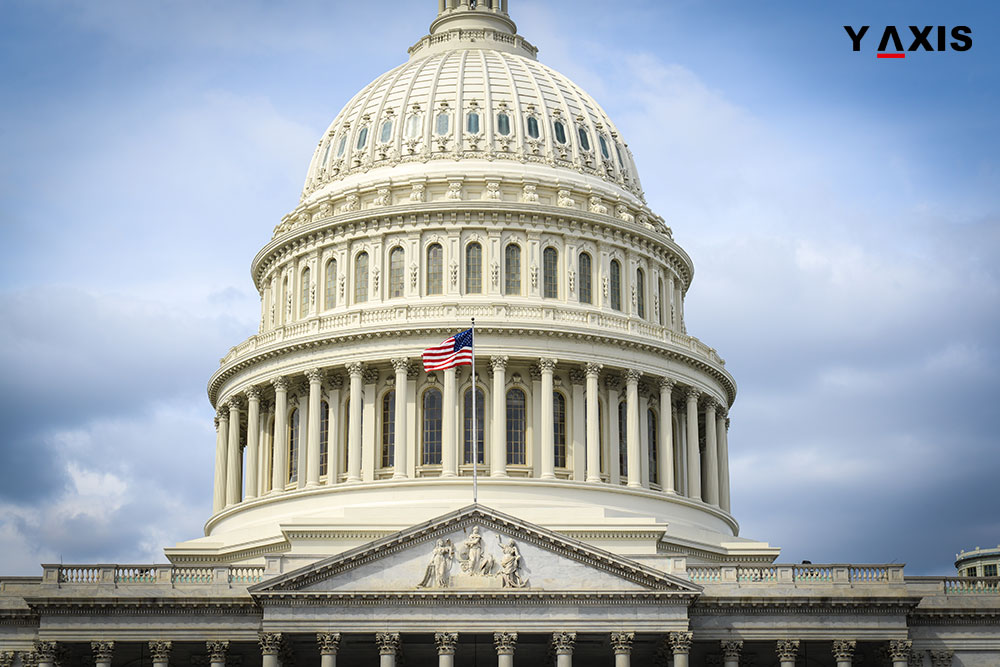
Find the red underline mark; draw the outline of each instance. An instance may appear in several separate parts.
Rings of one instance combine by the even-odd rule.
[[[905,58],[906,54],[904,53],[878,53],[876,57],[880,59],[885,58],[891,58],[893,59],[898,58]]]

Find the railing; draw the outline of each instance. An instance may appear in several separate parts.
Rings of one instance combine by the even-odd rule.
[[[952,595],[1000,594],[1000,577],[946,577],[942,579],[945,594]]]
[[[796,565],[774,564],[770,565],[736,564],[732,565],[688,565],[686,569],[688,576],[692,582],[712,585],[717,584],[726,585],[785,584],[795,586],[834,585],[878,585],[903,584],[903,565],[848,565],[806,564]]]
[[[117,566],[115,569],[114,579],[116,583],[155,583],[157,579],[155,569],[149,566]]]
[[[264,575],[264,567],[234,567],[230,569],[230,582],[235,583],[250,584],[262,582]]]
[[[66,566],[59,568],[58,575],[58,581],[68,583],[80,583],[85,584],[101,582],[101,576],[102,568],[94,566]]]
[[[250,585],[264,580],[265,571],[263,566],[175,566],[169,565],[43,565],[42,584],[96,586],[168,585],[172,586],[241,585]]]

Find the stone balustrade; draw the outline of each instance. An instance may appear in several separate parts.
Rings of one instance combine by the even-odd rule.
[[[185,586],[192,585],[249,585],[263,581],[265,568],[261,566],[193,566],[159,565],[43,565],[42,585],[110,586],[119,587],[149,585]]]
[[[904,583],[903,565],[894,564],[884,565],[816,564],[723,565],[719,566],[693,565],[688,564],[686,570],[691,581],[707,587],[719,585],[753,586],[757,584],[788,584],[796,586],[835,585],[900,585]]]

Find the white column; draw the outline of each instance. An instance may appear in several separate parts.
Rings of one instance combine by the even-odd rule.
[[[718,445],[719,481],[719,497],[721,509],[727,512],[731,512],[730,485],[728,447],[728,427],[729,421],[724,410],[720,410],[716,417],[716,426]]]
[[[888,650],[892,663],[892,667],[907,667],[912,648],[912,641],[908,640],[890,640]]]
[[[274,436],[272,444],[273,452],[272,477],[271,494],[283,492],[286,484],[288,460],[287,423],[288,409],[287,392],[289,384],[287,379],[282,376],[271,381],[275,390],[275,409]]]
[[[685,411],[679,410],[676,402],[672,407],[671,414],[673,421],[674,462],[675,470],[675,488],[678,494],[687,496],[686,469],[686,462]]]
[[[707,398],[705,404],[705,418],[706,440],[705,450],[706,454],[706,477],[705,502],[719,506],[719,471],[718,448],[716,429],[716,403],[712,398]]]
[[[576,633],[570,632],[555,632],[553,636],[552,644],[556,655],[556,667],[572,667],[572,659],[575,641]]]
[[[494,635],[494,642],[497,652],[498,658],[497,667],[513,667],[514,664],[513,657],[518,635],[516,632],[496,632]]]
[[[693,636],[693,632],[670,632],[669,639],[674,660],[673,667],[689,667],[689,655]]]
[[[541,428],[541,470],[540,479],[555,479],[554,468],[554,436],[553,425],[554,421],[553,404],[553,373],[556,363],[556,359],[544,358],[538,361],[541,374],[541,412],[540,416]]]
[[[626,373],[626,413],[627,447],[626,457],[627,465],[627,486],[635,488],[641,488],[641,437],[639,429],[639,413],[638,382],[642,373],[630,368]]]
[[[262,657],[262,667],[279,667],[279,655],[282,645],[282,633],[276,633],[258,632],[258,636]]]
[[[206,643],[207,650],[211,667],[225,667],[226,663],[226,656],[229,646],[229,641],[210,641]]]
[[[735,640],[722,640],[721,645],[724,662],[724,667],[740,667],[740,657],[743,646],[743,641]]]
[[[456,648],[457,648],[458,634],[449,632],[439,632],[435,634],[435,641],[438,653],[438,667],[453,667]]]
[[[380,466],[381,443],[376,441],[377,427],[377,386],[379,374],[375,368],[367,367],[362,375],[363,389],[363,411],[361,423],[361,474],[363,482],[370,482],[375,480],[375,472]],[[368,437],[363,436],[370,433]]]
[[[799,640],[778,640],[776,652],[780,663],[780,667],[795,667],[795,664],[800,643]],[[905,659],[902,667],[906,667]]]
[[[273,439],[268,425],[274,417],[274,401],[267,401],[262,404],[262,414],[259,427],[260,431],[259,440],[260,448],[258,496],[263,496],[271,490],[271,484],[272,480],[269,466],[273,464]]]
[[[591,362],[586,365],[586,408],[587,412],[586,419],[586,451],[587,463],[586,482],[601,482],[600,462],[601,458],[600,447],[600,430],[598,384],[599,375],[603,367],[601,364]]]
[[[493,356],[490,361],[493,374],[493,386],[492,390],[493,408],[493,416],[492,423],[493,429],[491,441],[492,451],[490,458],[491,477],[507,477],[506,464],[507,460],[506,443],[506,386],[505,371],[508,360],[508,356]]]
[[[213,503],[213,513],[217,513],[225,507],[226,493],[226,470],[228,435],[228,416],[220,405],[215,422],[217,435]]]
[[[409,360],[405,358],[397,358],[391,360],[395,373],[395,394],[393,435],[394,439],[394,466],[393,479],[402,479],[407,477],[407,438],[406,423],[408,398],[407,393],[408,389],[407,376],[409,368]]]
[[[91,646],[94,659],[95,667],[111,667],[112,657],[115,643],[112,641],[93,641]]]
[[[586,377],[584,373],[578,369],[574,369],[570,371],[571,391],[569,417],[571,426],[568,441],[572,448],[572,480],[577,481],[584,481],[586,477],[586,439],[587,425],[585,407],[585,387]]]
[[[687,427],[687,456],[688,478],[688,496],[697,500],[702,500],[701,481],[701,467],[699,445],[698,416],[698,403],[700,394],[697,389],[690,388],[687,393],[687,413],[686,417]]]
[[[259,443],[260,429],[260,391],[258,387],[250,387],[246,393],[248,401],[247,445],[245,497],[249,499],[256,498],[258,494]]]
[[[608,458],[609,470],[609,479],[612,484],[619,484],[621,480],[620,459],[620,453],[621,437],[619,419],[619,392],[620,380],[617,375],[608,375],[605,379],[605,384],[607,391],[607,404],[606,417],[609,429],[609,454]]]
[[[321,419],[321,406],[324,374],[321,369],[315,368],[306,372],[309,384],[309,394],[308,421],[306,449],[306,487],[318,487],[320,483],[320,441]]]
[[[395,667],[397,653],[399,649],[400,641],[399,633],[381,632],[376,633],[376,644],[378,648],[380,656],[380,667]]]
[[[630,659],[634,637],[634,632],[611,632],[611,644],[614,652],[615,660],[615,667],[630,667]]]
[[[226,507],[240,503],[241,498],[241,475],[240,438],[240,400],[237,396],[229,400],[229,420],[226,474]]]
[[[658,477],[660,481],[662,491],[666,493],[676,493],[674,478],[674,464],[672,414],[672,392],[674,385],[674,381],[667,378],[661,378],[659,384],[660,396],[658,452],[657,453]]]
[[[834,640],[832,652],[836,662],[836,667],[852,667],[853,659],[856,647],[856,640]]]
[[[343,382],[342,375],[336,374],[329,377],[328,410],[327,475],[327,485],[338,484],[342,454],[347,443],[342,440],[342,430],[339,418],[340,414],[340,394]]]
[[[172,642],[168,641],[148,641],[149,651],[153,667],[168,667],[170,654],[172,647]]]
[[[456,368],[451,368],[443,371],[444,379],[443,386],[442,437],[442,477],[457,477],[457,449],[456,426],[457,407],[456,384]]]
[[[348,422],[347,483],[361,482],[361,433],[363,413],[362,414],[363,402],[362,376],[364,368],[363,364],[355,362],[347,366],[350,378],[350,398]]]
[[[317,640],[321,657],[320,667],[336,667],[336,660],[341,638],[340,633],[317,633]]]

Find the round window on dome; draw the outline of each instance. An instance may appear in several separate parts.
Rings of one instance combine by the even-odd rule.
[[[589,151],[591,147],[589,135],[588,131],[584,127],[578,128],[578,133],[580,144],[581,150]]]
[[[342,136],[338,145],[336,156],[339,158],[342,157],[346,149],[347,137],[346,135]]]
[[[450,116],[446,111],[438,114],[436,121],[436,133],[439,135],[444,135],[448,134],[450,127]]]
[[[530,115],[527,119],[527,130],[528,136],[534,139],[538,139],[540,136],[540,131],[539,124],[536,118]]]
[[[381,143],[387,143],[391,140],[393,125],[393,120],[386,120],[383,124],[381,130],[379,139]]]
[[[476,112],[470,112],[467,116],[467,132],[471,134],[478,134],[480,130],[480,115]]]
[[[418,138],[422,127],[422,116],[418,114],[417,115],[413,115],[408,118],[406,126],[406,138],[412,140]]]
[[[355,149],[360,150],[364,149],[367,143],[368,133],[368,128],[364,127],[359,131],[357,144]]]
[[[557,142],[561,144],[567,144],[567,138],[565,125],[560,121],[554,121],[554,135]]]
[[[607,141],[603,135],[599,135],[599,142],[602,156],[606,160],[610,160],[610,153]]]
[[[510,118],[508,114],[504,113],[499,113],[497,116],[497,133],[503,136],[509,136],[511,131],[510,124]]]

